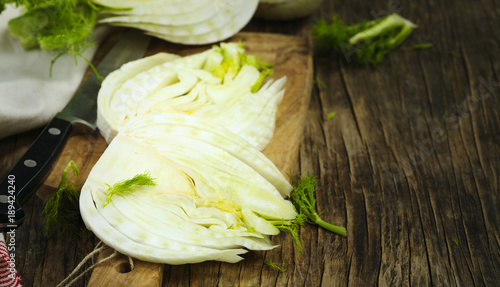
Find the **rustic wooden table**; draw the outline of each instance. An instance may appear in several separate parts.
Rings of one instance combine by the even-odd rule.
[[[500,197],[500,75],[500,6],[495,0],[475,1],[458,0],[428,1],[337,1],[325,0],[320,9],[310,17],[298,21],[274,22],[255,19],[243,30],[250,32],[268,32],[309,37],[312,25],[321,17],[339,16],[348,24],[396,12],[418,24],[418,28],[397,51],[393,52],[375,69],[355,66],[345,62],[342,55],[314,55],[314,77],[317,81],[313,89],[297,165],[297,172],[318,175],[317,206],[325,220],[347,227],[348,233],[346,239],[309,225],[301,231],[304,251],[298,254],[286,234],[272,239],[283,244],[282,248],[267,252],[252,252],[240,263],[229,269],[223,264],[199,264],[165,267],[163,271],[163,286],[395,286],[403,285],[472,286],[498,286],[500,279]],[[62,281],[99,241],[91,235],[83,238],[70,234],[46,240],[41,230],[42,201],[38,195],[28,203],[31,224],[22,226],[16,234],[16,264],[25,286],[53,286]],[[0,178],[4,177],[41,130],[33,131],[0,140]],[[253,261],[271,260],[288,270],[282,274],[267,268],[254,269]],[[426,42],[434,44],[431,49],[420,51],[412,49],[413,45]],[[75,285],[84,287],[90,279],[88,275]],[[326,119],[330,112],[336,112],[335,118]]]

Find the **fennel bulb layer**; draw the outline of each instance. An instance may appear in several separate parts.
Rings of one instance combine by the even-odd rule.
[[[143,30],[148,34],[171,42],[185,44],[204,44],[213,43],[224,40],[236,34],[248,23],[253,16],[257,8],[259,0],[185,0],[181,1],[175,0],[150,0],[146,1],[128,0],[92,0],[98,4],[115,9],[108,14],[104,14],[99,23],[106,23],[111,25],[135,28]],[[122,11],[116,11],[121,7]]]

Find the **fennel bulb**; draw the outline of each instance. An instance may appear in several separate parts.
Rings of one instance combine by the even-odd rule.
[[[148,34],[171,42],[185,44],[203,44],[212,43],[227,39],[237,33],[250,21],[256,10],[259,0],[185,0],[181,1],[175,0],[93,0],[94,3],[115,9],[108,14],[104,14],[99,22],[117,26],[137,28],[143,30]]]
[[[233,43],[221,43],[220,47],[216,46],[203,52],[185,57],[181,57],[165,53],[161,53],[126,64],[109,75],[103,82],[98,95],[98,110],[97,125],[108,144],[116,135],[120,129],[136,118],[152,113],[183,113],[206,119],[214,123],[224,126],[242,137],[260,150],[264,149],[270,141],[274,132],[277,109],[284,95],[285,77],[275,80],[270,80],[262,85],[264,79],[270,72],[266,64],[259,61],[252,55],[247,55],[241,44]]]
[[[297,214],[291,202],[284,199],[292,190],[291,185],[270,160],[254,147],[234,133],[223,127],[200,118],[178,113],[154,113],[136,119],[121,130],[92,169],[80,195],[80,211],[83,219],[89,229],[106,244],[120,252],[141,260],[171,264],[195,263],[210,260],[237,262],[243,259],[240,255],[250,250],[268,250],[274,248],[268,237],[280,232],[271,222],[294,219]],[[116,183],[146,172],[154,179],[155,183],[142,186],[127,194],[108,196],[108,190]]]

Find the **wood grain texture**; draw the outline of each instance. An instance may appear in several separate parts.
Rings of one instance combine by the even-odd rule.
[[[93,270],[87,286],[149,286],[153,287],[162,285],[162,281],[164,265],[162,264],[156,264],[133,259],[132,266],[128,257],[122,254],[118,254],[116,257],[112,257],[112,259],[98,266]],[[107,256],[112,256],[115,251],[110,248],[100,253],[97,260],[104,260]]]
[[[418,23],[419,27],[406,43],[375,69],[356,67],[346,62],[343,56],[319,55],[315,56],[315,70],[317,78],[326,84],[317,86],[317,94],[313,96],[300,158],[302,171],[321,175],[321,191],[318,195],[318,209],[327,211],[323,214],[335,222],[347,222],[348,241],[335,242],[341,252],[340,263],[325,261],[318,266],[331,271],[327,280],[313,286],[333,286],[338,278],[339,285],[364,286],[399,286],[404,285],[427,286],[495,286],[500,278],[497,270],[500,266],[499,249],[499,219],[496,210],[499,205],[498,100],[499,91],[498,64],[498,33],[492,39],[484,33],[491,22],[499,19],[498,11],[492,13],[493,2],[471,5],[464,1],[447,2],[407,1],[393,8]],[[353,15],[343,18],[352,22],[371,18],[370,14],[387,11],[388,7],[382,3],[366,3],[351,0],[348,5],[332,4],[323,11],[336,11],[336,15]],[[411,45],[423,42],[434,43],[433,49],[424,51],[412,50]],[[336,111],[336,117],[328,122],[324,120],[330,111]],[[352,6],[357,7],[358,15],[349,11]],[[320,252],[319,257],[328,259],[328,253]],[[313,267],[309,274],[316,274]]]
[[[325,0],[319,10],[310,17],[294,21],[276,22],[255,19],[245,28],[245,32],[266,32],[308,37],[316,19],[337,16],[350,24],[396,12],[418,24],[418,28],[402,46],[391,54],[375,69],[354,66],[346,61],[344,55],[314,53],[314,84],[295,172],[315,174],[318,178],[317,207],[326,221],[347,226],[348,238],[336,236],[314,226],[307,226],[300,232],[305,251],[298,253],[286,233],[272,238],[282,246],[270,252],[252,252],[239,264],[209,263],[164,267],[162,286],[468,286],[498,286],[500,279],[500,220],[498,209],[500,202],[500,32],[500,12],[498,2],[493,0],[474,1],[460,0],[354,1],[331,1]],[[42,201],[37,197],[27,205],[31,213],[30,225],[23,226],[16,234],[16,255],[19,260],[18,267],[26,286],[54,286],[96,245],[92,238],[84,240],[70,236],[47,241],[40,232]],[[0,141],[0,176],[4,176],[36,135],[36,131]],[[263,266],[263,260],[270,260],[287,269],[283,274]],[[412,46],[419,43],[433,43],[431,50],[413,51]],[[84,286],[89,282],[87,276],[76,285]],[[329,112],[336,112],[334,119],[326,120]]]

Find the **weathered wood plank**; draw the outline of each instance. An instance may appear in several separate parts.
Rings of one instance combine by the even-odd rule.
[[[244,264],[208,263],[198,265],[164,266],[163,286],[393,286],[445,286],[496,286],[500,278],[500,218],[497,213],[500,202],[500,114],[500,32],[497,28],[500,18],[500,11],[496,0],[470,1],[367,1],[356,0],[348,2],[325,1],[313,17],[283,23],[255,19],[244,29],[248,32],[268,32],[308,36],[312,25],[318,17],[338,16],[350,24],[396,11],[420,26],[404,44],[375,69],[355,67],[342,61],[343,56],[314,55],[315,77],[326,85],[317,82],[306,119],[306,127],[301,145],[296,173],[312,173],[318,177],[317,206],[325,220],[347,227],[349,237],[343,238],[326,232],[314,226],[306,226],[301,233],[305,250],[299,254],[288,235],[281,234],[272,239],[282,245],[278,250],[247,255]],[[33,215],[29,220],[32,227],[22,226],[16,234],[18,268],[26,286],[56,285],[96,243],[91,239],[75,247],[70,244],[72,238],[59,238],[50,243],[40,234],[41,218]],[[0,141],[0,176],[4,176],[38,133],[33,132]],[[32,215],[41,213],[42,200],[37,198],[27,204]],[[287,269],[284,274],[261,265],[264,260],[270,260]],[[412,44],[432,42],[433,48],[423,51],[412,50]],[[326,121],[329,112],[337,112],[333,119]],[[40,190],[38,195],[44,197],[49,190]],[[86,285],[88,278],[77,285]]]

